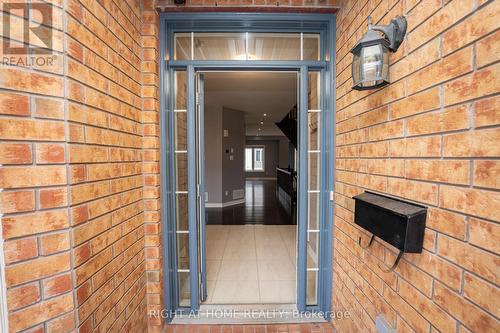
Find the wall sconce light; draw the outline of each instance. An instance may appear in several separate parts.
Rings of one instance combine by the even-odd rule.
[[[407,24],[406,19],[401,16],[397,16],[389,25],[381,26],[371,24],[371,17],[368,17],[368,30],[360,40],[356,44],[351,51],[354,56],[352,66],[352,75],[354,84],[352,88],[356,90],[363,90],[379,88],[389,83],[389,51],[396,52],[402,42],[406,32]]]

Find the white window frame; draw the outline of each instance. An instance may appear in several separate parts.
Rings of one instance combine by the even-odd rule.
[[[245,148],[245,155],[244,168],[245,172],[265,172],[265,146],[261,145],[246,145]],[[262,169],[255,169],[255,150],[258,149],[262,149]],[[247,169],[246,166],[246,150],[251,148],[252,152],[252,169]]]

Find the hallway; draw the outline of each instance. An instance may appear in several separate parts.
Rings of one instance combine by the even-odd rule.
[[[292,225],[279,226],[263,225],[229,225],[225,226],[217,225],[208,225],[207,230],[207,275],[208,293],[207,304],[246,304],[269,303],[294,303],[296,292],[296,227]]]
[[[222,208],[206,208],[206,213],[207,225],[238,225],[253,224],[276,225],[286,225],[295,224],[293,212],[285,209],[280,203],[276,194],[276,180],[270,179],[263,180],[259,179],[246,179],[245,184],[245,203],[233,206]]]

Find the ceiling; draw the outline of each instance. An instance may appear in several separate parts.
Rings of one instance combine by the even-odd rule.
[[[243,72],[210,72],[205,74],[205,99],[206,103],[215,103],[226,107],[243,111],[245,114],[246,136],[261,135],[274,135],[284,135],[274,123],[282,120],[283,118],[297,102],[297,74],[292,72]]]

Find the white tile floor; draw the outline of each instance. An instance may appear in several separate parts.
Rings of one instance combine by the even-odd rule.
[[[269,303],[295,303],[296,297],[296,226],[266,225],[207,225],[207,278],[208,296],[206,304],[246,304]]]

